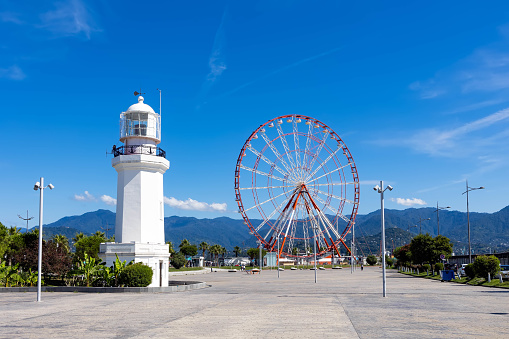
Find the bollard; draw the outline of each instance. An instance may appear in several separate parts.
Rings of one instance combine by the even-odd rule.
[[[429,276],[429,270],[426,270],[426,275]]]
[[[499,277],[500,283],[504,283],[503,282],[502,274],[500,272]]]
[[[491,282],[491,276],[489,272],[488,273],[488,282]]]
[[[421,274],[420,273],[419,269],[417,269],[417,275]]]

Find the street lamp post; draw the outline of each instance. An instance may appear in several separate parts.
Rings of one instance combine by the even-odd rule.
[[[51,184],[45,187],[44,184],[44,177],[40,177],[40,182],[36,182],[34,186],[34,190],[40,190],[39,220],[39,237],[38,260],[38,271],[37,294],[37,302],[41,302],[41,282],[42,260],[42,249],[43,227],[43,192],[46,187],[52,189],[55,187]]]
[[[410,223],[408,227],[408,231],[409,233],[411,228],[417,227],[417,225],[410,226]]]
[[[29,227],[29,220],[31,220],[35,217],[28,217],[28,209],[27,211],[27,217],[25,218],[18,214],[18,217],[23,220],[27,222],[26,231],[26,233],[28,233]]]
[[[313,227],[314,239],[313,237],[314,251],[314,267],[315,283],[317,283],[317,276],[316,259],[316,227]]]
[[[439,220],[439,211],[444,209],[448,209],[452,207],[448,206],[446,207],[439,207],[438,202],[437,200],[437,207],[435,211],[433,211],[437,213],[437,235],[440,235]]]
[[[482,189],[486,188],[482,186],[477,188],[473,188],[468,186],[468,180],[466,180],[466,191],[462,193],[462,195],[466,193],[467,203],[467,218],[468,238],[469,258],[469,263],[472,263],[471,254],[471,241],[470,230],[469,211],[469,197],[468,193],[471,191]]]
[[[422,227],[421,222],[423,221],[430,220],[430,218],[426,218],[424,219],[419,217],[419,234],[422,234],[421,229],[422,231]]]
[[[392,191],[393,187],[389,185],[384,189],[383,186],[383,181],[380,181],[380,186],[376,185],[373,189],[379,193],[380,193],[381,201],[381,217],[382,239],[382,259],[383,281],[383,297],[386,297],[386,271],[385,250],[385,228],[384,205],[384,194],[385,190],[390,189],[388,190]]]

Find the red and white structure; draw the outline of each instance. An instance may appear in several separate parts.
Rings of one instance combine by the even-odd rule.
[[[117,254],[120,260],[142,262],[152,268],[154,273],[152,283],[149,287],[161,287],[168,286],[169,246],[165,244],[164,225],[163,175],[169,168],[169,162],[165,157],[165,152],[157,146],[161,140],[161,117],[148,105],[143,102],[145,98],[138,96],[138,103],[132,105],[120,115],[120,141],[124,144],[119,147],[114,146],[112,164],[118,174],[117,187],[117,198],[115,232],[115,243],[105,243],[100,245],[100,256],[107,266],[112,266]]]
[[[336,252],[339,257],[341,244],[349,251],[344,239],[354,224],[358,209],[360,187],[356,165],[350,152],[341,138],[329,127],[316,119],[301,115],[285,115],[268,121],[255,130],[244,143],[237,161],[235,173],[235,190],[238,207],[246,225],[268,251],[275,251],[279,246],[279,255],[290,257],[305,257],[311,255],[311,249],[316,245],[317,253]]]

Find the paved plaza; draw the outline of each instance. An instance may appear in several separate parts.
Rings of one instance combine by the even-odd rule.
[[[410,277],[389,270],[387,276],[387,298],[382,298],[381,269],[369,267],[351,274],[350,269],[318,271],[318,283],[314,284],[314,272],[309,270],[281,272],[279,280],[276,271],[266,271],[256,275],[241,273],[216,272],[202,275],[170,277],[174,280],[205,280],[210,287],[192,291],[169,293],[42,293],[42,303],[36,303],[36,293],[0,293],[0,338],[53,338],[57,337],[118,338],[483,338],[509,338],[509,290],[470,286]]]

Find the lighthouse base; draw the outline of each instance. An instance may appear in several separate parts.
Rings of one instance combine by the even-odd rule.
[[[133,261],[136,263],[141,262],[153,269],[152,283],[147,287],[164,287],[168,286],[169,253],[169,244],[140,243],[133,242],[129,243],[100,243],[99,258],[106,263],[106,266],[113,266],[117,255],[118,255],[119,260],[128,262]]]

